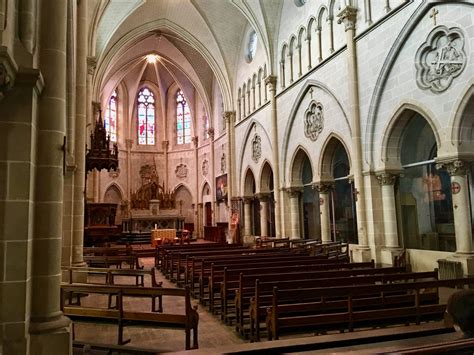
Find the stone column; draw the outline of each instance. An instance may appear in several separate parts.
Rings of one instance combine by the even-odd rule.
[[[323,58],[322,57],[322,43],[321,32],[321,28],[318,28],[316,31],[316,35],[318,43],[317,45],[318,49],[318,62],[321,62]]]
[[[197,205],[197,209],[195,210],[195,214],[197,221],[197,223],[195,229],[198,235],[198,237],[203,238],[204,238],[204,230],[203,225],[204,227],[204,222],[203,217],[204,219],[203,212],[203,203],[198,203]]]
[[[86,91],[86,144],[90,146],[90,135],[94,128],[93,123],[95,122],[94,119],[92,99],[92,95],[93,89],[92,90],[93,76],[95,71],[96,65],[96,57],[87,57],[87,68]],[[94,196],[94,179],[95,175],[94,172],[87,172],[86,181],[87,181],[86,192],[86,200],[89,199],[93,200]]]
[[[309,33],[306,38],[308,53],[307,51],[308,59],[308,65],[307,69],[308,71],[311,70],[312,66],[311,49],[311,36]]]
[[[61,271],[60,267],[63,193],[64,178],[63,173],[63,142],[65,133],[66,107],[66,37],[67,1],[41,1],[40,17],[41,25],[39,61],[46,84],[38,109],[37,140],[37,157],[35,187],[36,192],[34,208],[35,218],[32,245],[31,293],[30,324],[29,330],[31,338],[30,348],[37,354],[71,354],[71,341],[69,329],[70,321],[60,312],[60,293]]]
[[[283,230],[282,221],[283,207],[280,186],[279,148],[278,135],[278,121],[277,114],[276,91],[276,82],[277,80],[275,76],[269,76],[265,79],[265,83],[269,86],[271,103],[271,116],[272,128],[271,143],[272,149],[273,171],[274,194],[275,212],[275,233],[277,238],[282,238],[282,228]]]
[[[211,154],[210,161],[210,178],[211,182],[215,182],[215,132],[213,127],[209,127],[208,131],[210,142],[210,156]],[[217,220],[219,219],[218,212],[218,207],[217,203],[215,199],[215,192],[211,195],[213,196],[212,201],[212,208],[214,212],[212,216],[212,225],[216,225]],[[211,188],[211,191],[215,191],[215,186]]]
[[[269,206],[269,202],[270,194],[268,193],[259,193],[258,196],[260,203],[260,222],[261,236],[264,237],[269,236],[268,225]]]
[[[194,183],[195,185],[195,196],[194,203],[197,205],[199,201],[199,182],[198,175],[199,177],[198,156],[198,143],[199,141],[198,136],[194,136],[193,138],[192,136],[192,141],[194,148],[194,159],[195,165],[194,163],[195,169],[194,168],[195,172],[194,171],[195,179]],[[198,215],[194,220],[194,224],[197,225],[198,223]]]
[[[290,215],[291,219],[290,224],[290,239],[297,239],[301,238],[300,217],[300,197],[302,189],[298,187],[293,187],[288,189],[289,196],[290,202]]]
[[[321,239],[323,243],[329,242],[331,241],[330,218],[330,199],[329,195],[332,185],[327,183],[319,183],[315,185],[315,187],[319,193],[320,212],[321,218]]]
[[[302,76],[302,61],[301,50],[301,46],[299,43],[296,48],[298,53],[298,78]]]
[[[456,243],[456,254],[462,255],[465,254],[473,254],[472,231],[469,196],[469,187],[467,177],[465,161],[460,160],[454,160],[450,161],[437,163],[437,168],[445,168],[449,174],[451,179],[452,200],[453,208]]]
[[[358,78],[357,56],[355,38],[355,29],[357,14],[357,9],[347,5],[338,15],[339,18],[338,23],[344,23],[345,27],[347,44],[347,68],[349,93],[349,113],[352,132],[352,168],[354,177],[355,193],[358,232],[358,248],[355,257],[358,261],[366,260],[370,259],[370,249],[368,246],[368,242],[365,194],[364,182],[362,172],[363,165],[362,156],[362,143],[360,121],[359,87]]]
[[[245,197],[243,198],[244,206],[244,236],[248,236],[252,235],[252,206],[253,198],[251,197]]]
[[[75,134],[76,138],[75,143],[75,155],[76,168],[74,180],[74,207],[73,230],[72,257],[72,266],[84,266],[83,255],[84,229],[85,184],[85,174],[86,176],[85,163],[86,128],[87,120],[86,114],[87,100],[87,43],[88,33],[87,18],[88,12],[87,1],[82,1],[78,3],[77,26],[77,68],[76,91],[76,115]]]
[[[92,180],[93,196],[93,200],[95,203],[100,202],[100,172],[95,169],[92,172]],[[93,111],[91,128],[93,131],[95,126],[97,119],[98,121],[99,110],[101,110],[100,103],[101,102],[93,102],[92,105],[92,109]]]
[[[168,140],[164,140],[163,142],[162,140],[162,148],[164,152],[164,159],[165,165],[164,174],[165,176],[163,177],[165,182],[165,186],[168,187],[169,185],[169,142]]]
[[[131,192],[132,187],[131,166],[131,162],[132,156],[131,151],[133,144],[133,140],[131,139],[125,139],[125,145],[127,153],[127,158],[126,162],[127,168],[127,189],[126,194],[130,204],[131,202]]]
[[[288,58],[289,56],[290,73],[290,78],[289,82],[291,85],[294,81],[294,78],[293,55],[292,51],[289,51]]]
[[[397,223],[396,206],[394,190],[394,186],[396,179],[396,175],[388,173],[381,173],[376,176],[378,181],[381,186],[382,194],[382,207],[384,227],[385,243],[385,247],[390,248],[398,248],[399,246]]]

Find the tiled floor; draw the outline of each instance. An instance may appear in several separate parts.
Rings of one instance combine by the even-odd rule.
[[[180,329],[125,327],[124,337],[131,339],[130,346],[153,349],[160,352],[177,351],[184,350],[185,346],[184,330]],[[209,313],[205,307],[199,305],[198,311],[200,316],[199,325],[199,348],[213,348],[227,345],[238,344],[246,342],[235,333],[233,327],[223,325],[217,317]],[[117,326],[108,324],[77,323],[75,327],[75,338],[83,342],[117,344]],[[184,299],[177,302],[175,297],[163,297],[163,309],[167,312],[184,314]],[[135,298],[127,298],[125,306],[126,310],[149,311],[151,307],[150,301],[145,301]],[[82,304],[106,305],[107,301],[106,296],[96,295],[91,295],[82,299]],[[177,287],[158,272],[159,281],[163,281],[163,287]],[[141,258],[140,262],[150,269],[153,263],[153,258]],[[118,283],[126,283],[132,278],[117,278]],[[146,287],[152,284],[149,277],[144,279]],[[192,304],[199,303],[193,299]],[[94,276],[88,276],[92,281]]]

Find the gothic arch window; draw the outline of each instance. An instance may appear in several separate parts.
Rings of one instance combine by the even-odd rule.
[[[112,142],[117,142],[117,93],[115,89],[114,91],[109,99],[105,114],[104,121],[105,128],[107,132],[107,134]]]
[[[176,95],[176,118],[177,140],[177,144],[186,144],[191,142],[191,117],[190,110],[183,93],[180,89]]]
[[[138,122],[137,129],[138,127],[138,143],[141,145],[155,145],[155,100],[153,92],[147,87],[145,87],[138,93],[137,100]]]

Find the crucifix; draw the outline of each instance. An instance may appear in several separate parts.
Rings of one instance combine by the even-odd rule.
[[[312,100],[313,96],[313,88],[311,87],[309,91],[311,98]]]
[[[435,8],[433,7],[431,11],[430,18],[433,18],[434,24],[435,27],[437,23],[436,22],[436,17],[439,13],[439,11]]]

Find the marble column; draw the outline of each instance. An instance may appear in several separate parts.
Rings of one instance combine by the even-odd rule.
[[[302,189],[297,187],[288,188],[288,192],[290,201],[290,220],[291,218],[290,225],[290,239],[297,239],[301,238],[300,217],[300,196],[302,192]]]
[[[271,105],[271,143],[272,149],[273,171],[274,194],[275,214],[275,233],[277,238],[282,238],[283,223],[282,219],[283,211],[283,199],[281,195],[280,182],[279,150],[278,133],[278,119],[277,114],[276,91],[276,84],[277,80],[275,76],[269,76],[265,79],[265,83],[269,86]]]
[[[315,185],[315,187],[319,193],[320,214],[321,218],[321,239],[323,243],[329,242],[331,241],[330,218],[330,196],[329,196],[332,185],[327,183],[319,183]]]
[[[249,197],[244,197],[243,201],[244,203],[244,236],[248,236],[252,235],[252,206],[253,198]]]
[[[61,271],[60,264],[62,228],[63,186],[64,182],[63,161],[64,157],[63,144],[65,133],[66,107],[66,37],[67,1],[54,2],[42,1],[40,11],[41,27],[39,61],[46,85],[38,107],[37,140],[37,154],[35,188],[36,188],[34,209],[35,219],[33,231],[32,250],[31,288],[30,323],[31,349],[35,349],[35,354],[67,354],[71,353],[70,320],[64,317],[60,309],[60,293]]]
[[[456,254],[460,255],[467,254],[473,254],[472,231],[469,196],[469,188],[465,162],[461,160],[451,160],[453,161],[442,162],[437,164],[437,168],[445,168],[449,174],[451,179],[452,200],[453,208],[456,245]]]
[[[84,266],[83,255],[84,229],[85,184],[85,163],[86,127],[87,121],[86,114],[87,100],[86,102],[87,90],[87,47],[88,31],[87,20],[88,10],[87,1],[82,1],[78,3],[77,24],[77,59],[76,64],[77,68],[76,91],[76,115],[75,134],[76,138],[75,143],[75,157],[76,167],[74,181],[74,205],[73,232],[72,255],[72,266]]]
[[[344,23],[346,33],[347,49],[347,79],[349,95],[349,112],[352,135],[352,169],[354,177],[356,209],[357,216],[358,253],[357,257],[358,261],[366,260],[370,259],[370,249],[368,245],[367,222],[366,214],[365,191],[363,176],[362,172],[363,166],[361,129],[360,122],[360,106],[357,57],[355,38],[355,30],[357,15],[357,8],[346,6],[338,15],[339,18],[338,23]]]
[[[399,243],[397,223],[396,204],[395,200],[394,185],[396,181],[396,175],[388,173],[381,173],[376,176],[378,181],[381,186],[382,198],[382,207],[384,228],[385,242],[385,247],[390,248],[399,248]]]
[[[266,237],[269,236],[268,226],[269,208],[269,202],[270,194],[268,193],[259,193],[258,196],[260,203],[260,225],[261,233],[260,233],[262,237]]]

